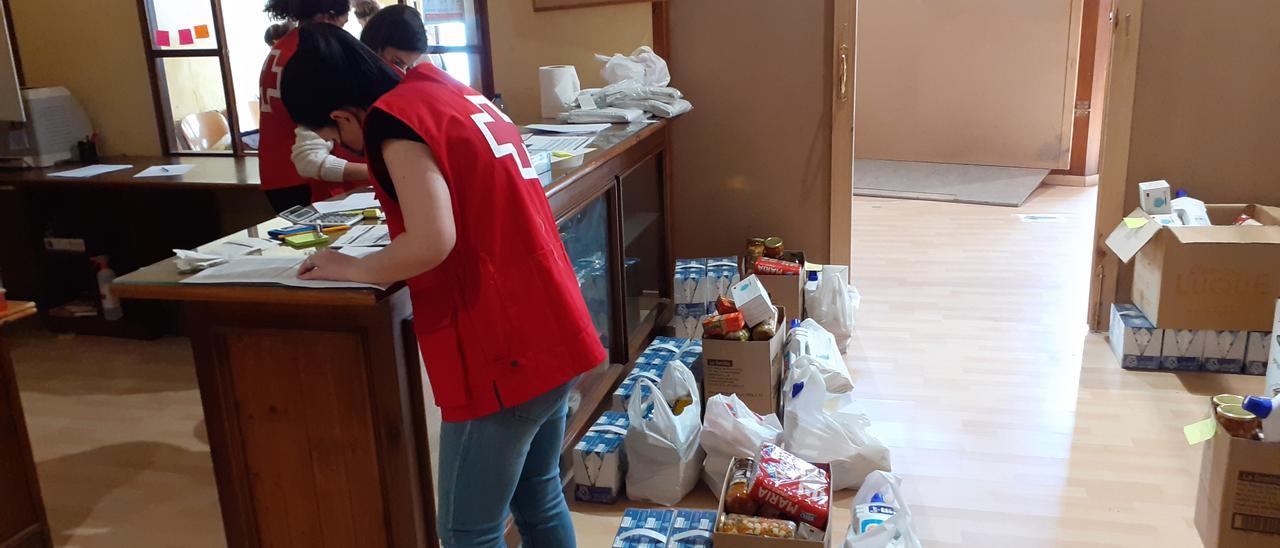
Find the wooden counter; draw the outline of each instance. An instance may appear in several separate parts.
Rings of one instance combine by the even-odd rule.
[[[80,164],[57,165],[47,168],[0,170],[0,186],[83,187],[145,190],[154,189],[237,189],[257,191],[259,185],[258,160],[256,156],[242,157],[212,156],[122,156],[101,158],[100,164],[130,164],[131,168],[87,178],[56,177],[49,174],[77,168]],[[180,176],[137,178],[133,176],[148,167],[159,165],[193,165],[192,170]]]
[[[436,546],[434,501],[423,399],[423,381],[407,288],[400,283],[387,289],[310,289],[275,286],[185,284],[168,258],[117,279],[112,289],[120,298],[178,301],[185,310],[207,424],[227,539],[230,546]],[[566,452],[592,421],[638,350],[665,321],[671,291],[670,256],[666,222],[665,122],[611,128],[601,133],[579,166],[557,165],[542,181],[586,299],[612,359],[582,377],[576,388],[582,402],[570,417],[564,447]],[[273,219],[232,235],[261,236],[285,221]],[[276,247],[265,254],[299,255],[300,251]]]
[[[0,516],[0,547],[52,548],[51,534],[42,499],[14,370],[3,335],[3,328],[10,323],[36,314],[35,303],[10,301],[4,310],[0,310],[0,464]]]

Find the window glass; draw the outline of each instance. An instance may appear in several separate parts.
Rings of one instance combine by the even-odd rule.
[[[260,2],[242,1],[222,2],[222,13],[226,31],[232,82],[237,103],[236,110],[241,132],[250,132],[259,128],[260,104],[259,74],[270,48],[265,39],[267,28],[279,22],[269,19]]]
[[[218,57],[171,57],[157,59],[157,73],[168,101],[171,132],[171,144],[177,145],[172,150],[187,152],[223,152],[231,150],[230,128],[226,118],[226,105],[221,66]]]
[[[151,23],[151,43],[154,48],[163,50],[186,49],[205,49],[218,47],[210,0],[149,0]],[[228,5],[236,3],[227,1]]]

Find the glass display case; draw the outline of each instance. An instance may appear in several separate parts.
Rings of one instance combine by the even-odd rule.
[[[670,292],[664,289],[670,284],[671,276],[668,272],[666,223],[664,213],[663,178],[661,156],[655,155],[643,161],[618,179],[621,203],[625,328],[629,343],[647,337],[664,310],[662,304],[669,301]]]
[[[612,315],[612,285],[610,277],[611,250],[609,245],[608,206],[608,193],[597,198],[579,212],[559,223],[559,232],[576,275],[579,287],[603,346],[609,350],[613,336]]]

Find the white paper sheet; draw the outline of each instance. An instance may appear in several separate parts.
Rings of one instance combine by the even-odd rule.
[[[354,282],[343,282],[316,280],[302,280],[297,278],[298,267],[305,258],[301,256],[281,257],[267,257],[246,256],[232,259],[224,265],[215,266],[183,280],[181,283],[204,284],[263,284],[310,288],[383,288],[377,285]]]
[[[120,165],[96,164],[65,171],[49,173],[49,176],[80,178],[87,178],[115,171],[128,169],[133,166],[128,164]]]
[[[380,208],[381,206],[373,192],[358,193],[351,194],[339,200],[318,202],[313,205],[317,211],[321,214],[343,211],[351,211],[368,209],[373,208]]]
[[[178,176],[185,174],[192,170],[196,166],[188,164],[179,164],[175,165],[162,165],[149,167],[134,175],[135,178],[148,177],[155,177]]]
[[[391,240],[388,225],[356,225],[333,242],[332,246],[337,247],[351,246],[358,247],[383,246],[389,245]]]
[[[381,247],[353,246],[348,246],[337,250],[340,253],[356,257],[362,257],[384,249]]]
[[[591,136],[560,136],[538,135],[529,135],[524,140],[527,149],[531,152],[564,152],[574,154],[580,154],[582,150],[586,149],[595,138]]]
[[[200,253],[215,255],[228,258],[243,256],[255,251],[280,246],[279,242],[267,239],[246,237],[233,237],[220,242],[205,245],[195,250]]]
[[[594,134],[610,127],[612,124],[604,123],[596,124],[530,124],[524,127],[533,130],[551,133],[570,134]]]

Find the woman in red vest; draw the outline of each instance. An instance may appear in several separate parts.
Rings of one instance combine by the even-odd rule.
[[[385,249],[359,259],[325,250],[310,257],[300,269],[301,278],[356,281],[387,284],[406,279],[412,295],[415,328],[433,393],[443,416],[439,470],[439,530],[446,547],[501,546],[506,512],[514,514],[526,546],[564,548],[576,545],[559,478],[560,447],[565,429],[568,394],[576,377],[607,358],[587,311],[546,197],[515,125],[487,99],[429,63],[419,64],[403,77],[369,49],[336,27],[309,24],[301,30],[296,54],[283,75],[283,100],[294,120],[324,137],[365,154],[394,240]]]
[[[338,147],[332,150],[307,132],[296,133],[298,126],[285,109],[280,97],[280,74],[290,61],[297,47],[297,29],[293,29],[275,41],[263,65],[260,75],[259,170],[260,186],[274,209],[279,213],[294,206],[308,204],[365,184],[368,177],[363,158]],[[272,18],[297,23],[307,22],[324,23],[340,28],[348,21],[350,7],[348,0],[268,0],[265,10]]]

